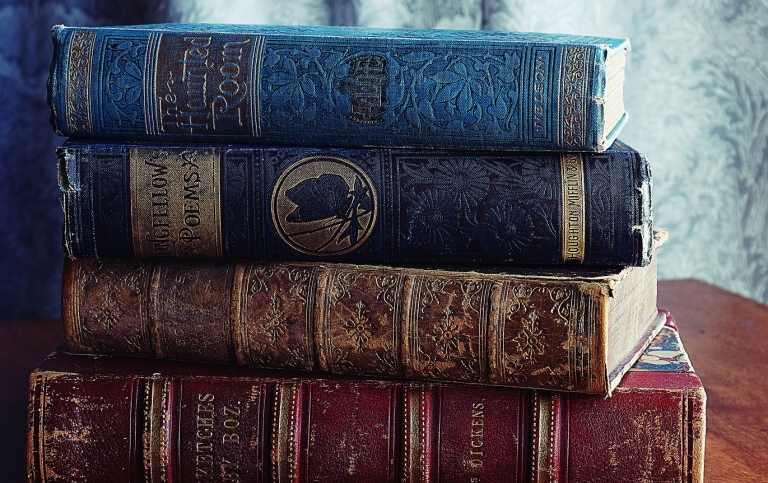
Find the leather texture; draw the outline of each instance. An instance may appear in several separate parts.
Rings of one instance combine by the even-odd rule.
[[[278,147],[78,142],[69,142],[59,149],[60,184],[65,214],[65,248],[71,257],[132,258],[143,254],[160,258],[211,258],[217,252],[225,259],[278,260],[326,260],[369,263],[512,264],[562,264],[566,259],[562,241],[568,237],[570,197],[564,185],[561,156],[553,152],[500,152],[358,148],[348,149]],[[647,265],[651,257],[653,220],[650,165],[645,157],[619,140],[605,153],[583,155],[583,201],[583,221],[583,260],[567,262],[591,265]],[[153,231],[142,231],[134,225],[150,218],[135,212],[177,191],[179,197],[202,196],[203,188],[212,193],[214,206],[200,214],[212,216],[215,207],[220,226],[212,228],[221,241],[210,250],[185,251],[181,227],[168,238],[176,248],[170,253],[136,252],[135,239],[156,238]],[[148,181],[139,188],[131,188],[141,174],[148,178],[161,165],[165,171],[183,154],[217,156],[219,169],[206,175],[215,180],[186,185],[190,172],[156,179],[157,189]],[[152,163],[131,168],[139,148]],[[319,234],[311,240],[290,238],[285,231]],[[301,166],[318,165],[301,178],[289,177]],[[136,201],[141,192],[152,192],[151,201]],[[183,216],[181,204],[173,216]]]
[[[301,482],[309,481],[424,482],[484,481],[511,482],[653,481],[658,482],[702,482],[705,426],[705,393],[696,374],[688,370],[631,371],[611,398],[506,388],[363,379],[339,376],[299,375],[295,373],[103,356],[81,356],[55,352],[31,375],[28,481],[87,481],[92,483],[128,481],[171,482],[214,480]]]
[[[160,25],[91,28],[55,26],[53,33],[54,51],[49,95],[55,132],[66,136],[198,141],[202,139],[270,144],[296,144],[330,146],[367,146],[584,151],[603,151],[614,139],[627,117],[616,127],[602,128],[610,97],[606,61],[612,55],[629,49],[628,39],[528,33],[415,29],[410,30],[319,27],[164,24]]]
[[[76,352],[151,356],[161,358],[355,374],[476,382],[556,390],[609,394],[619,377],[643,350],[663,322],[656,309],[656,276],[654,266],[586,270],[500,270],[483,272],[343,264],[151,261],[130,261],[83,259],[66,261],[62,304],[65,332],[70,349]]]

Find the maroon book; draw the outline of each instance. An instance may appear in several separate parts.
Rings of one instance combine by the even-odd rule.
[[[110,356],[73,355],[57,351],[32,373],[29,412],[28,481],[147,482],[294,482],[317,481],[340,482],[431,482],[702,481],[705,427],[705,393],[682,348],[671,316],[669,321],[610,397],[451,383],[432,383],[303,373]]]

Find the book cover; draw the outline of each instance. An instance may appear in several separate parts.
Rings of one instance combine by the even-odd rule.
[[[54,353],[31,375],[28,427],[28,473],[30,482],[87,481],[91,483],[128,481],[167,482],[195,481],[358,482],[559,482],[614,481],[703,482],[706,395],[686,356],[674,326],[665,326],[610,398],[554,392],[518,390],[510,388],[365,379],[348,376],[325,376],[110,356],[89,356]]]
[[[83,259],[65,261],[63,285],[62,312],[68,346],[73,352],[128,355],[324,372],[471,382],[556,390],[609,394],[664,322],[656,309],[656,266],[571,270],[563,268],[477,271],[345,264],[229,262],[133,261]]]
[[[629,42],[625,39],[550,34],[477,31],[371,29],[352,27],[238,26],[228,25],[164,24],[156,25],[108,27],[53,27],[54,56],[48,88],[54,129],[60,135],[130,139],[197,141],[201,139],[270,144],[280,144],[584,151],[604,151],[616,137],[627,118],[623,101],[624,65]]]
[[[652,253],[651,169],[646,157],[618,140],[605,154],[369,148],[263,147],[249,145],[113,143],[68,141],[58,150],[61,189],[65,215],[64,244],[69,257],[124,258],[188,258],[242,260],[310,260],[394,264],[411,263],[456,264],[523,264],[646,265]]]

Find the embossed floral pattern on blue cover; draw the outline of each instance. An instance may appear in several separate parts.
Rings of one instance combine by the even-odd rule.
[[[136,105],[142,94],[142,73],[143,59],[146,54],[146,43],[132,39],[111,38],[104,46],[104,72],[101,89],[104,94],[102,100],[103,104],[102,108],[105,115],[103,122],[114,129],[122,129],[130,133],[143,131],[144,125],[144,118],[143,111]]]
[[[385,128],[395,127],[415,133],[443,133],[462,137],[483,132],[492,135],[504,133],[512,140],[520,140],[518,100],[520,85],[520,52],[504,50],[496,52],[490,49],[482,55],[469,56],[460,51],[439,54],[411,49],[393,49],[382,59],[387,68],[380,117],[376,120]],[[353,120],[335,114],[352,110],[351,97],[354,87],[348,85],[351,61],[364,46],[350,47],[348,41],[335,45],[326,40],[322,49],[312,45],[297,49],[291,41],[285,48],[272,48],[264,60],[262,73],[265,81],[262,86],[265,129],[272,125],[281,129],[310,131],[314,128],[326,128],[336,132],[349,132],[366,138],[366,128]]]
[[[68,135],[127,139],[176,140],[222,140],[263,144],[538,150],[603,151],[613,141],[627,118],[620,115],[615,125],[604,125],[610,93],[607,60],[630,47],[627,40],[581,36],[483,31],[367,29],[362,28],[162,24],[95,29],[56,27],[53,34],[56,47],[50,94],[56,131]],[[84,107],[91,115],[82,117],[77,106]]]

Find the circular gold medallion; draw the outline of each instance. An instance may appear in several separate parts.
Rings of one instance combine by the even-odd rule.
[[[289,167],[278,179],[272,194],[272,218],[276,231],[287,244],[302,253],[323,256],[339,255],[352,251],[361,245],[370,235],[375,224],[378,212],[377,194],[371,180],[364,171],[347,159],[335,156],[319,155],[301,159]]]

